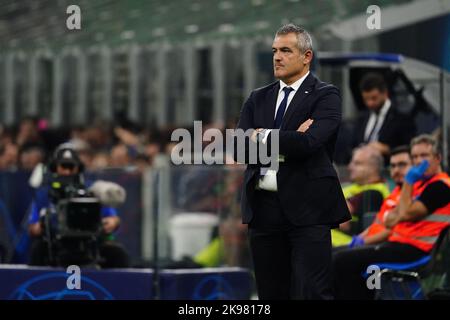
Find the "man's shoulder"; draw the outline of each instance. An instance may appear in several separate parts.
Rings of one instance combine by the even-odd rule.
[[[434,176],[430,178],[425,182],[421,182],[423,183],[421,185],[418,181],[418,185],[413,185],[418,188],[419,188],[425,184],[427,184],[425,186],[420,193],[421,193],[422,196],[424,193],[428,195],[441,194],[450,194],[450,185],[449,178],[447,174],[443,173],[444,174],[439,174]]]
[[[448,189],[450,189],[450,187],[447,183],[442,180],[435,180],[428,184],[424,189],[430,191],[434,193],[447,192]]]
[[[311,72],[305,80],[305,86],[310,89],[312,93],[319,95],[334,93],[335,94],[340,95],[340,89],[333,84],[322,81],[313,74]],[[253,90],[251,95],[255,97],[260,97],[264,96],[268,93],[279,88],[279,79],[265,86],[257,88]]]
[[[330,83],[329,83],[322,81],[316,77],[315,78],[314,88],[316,92],[321,94],[324,93],[328,93],[333,92],[339,94],[340,94],[340,91],[338,87]]]
[[[387,119],[391,119],[399,122],[408,121],[410,121],[412,118],[411,114],[409,113],[402,112],[399,108],[398,105],[393,102],[391,102],[391,106],[388,111],[386,117]]]
[[[252,92],[253,95],[259,95],[267,93],[267,92],[272,90],[278,86],[279,86],[279,81],[277,80],[265,86],[254,89]]]

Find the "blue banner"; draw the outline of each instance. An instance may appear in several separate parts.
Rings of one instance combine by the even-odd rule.
[[[80,273],[80,289],[71,289],[67,284],[73,274],[61,268],[43,268],[14,265],[0,265],[0,300],[130,300],[143,300],[156,299],[153,290],[154,273],[152,269],[127,269],[105,270],[82,269]],[[253,288],[253,281],[251,273],[247,269],[239,268],[213,268],[209,269],[160,270],[158,282],[161,300],[227,300],[250,299]]]

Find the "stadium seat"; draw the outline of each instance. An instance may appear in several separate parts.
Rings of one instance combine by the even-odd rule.
[[[377,293],[376,298],[381,300],[388,299],[396,300],[400,299],[411,300],[409,299],[418,300],[437,298],[450,297],[450,231],[450,226],[442,230],[436,243],[430,255],[417,260],[406,263],[383,263],[377,264],[382,270],[380,274],[381,288]]]
[[[358,210],[354,213],[354,217],[352,223],[352,234],[358,234],[365,230],[372,222],[383,202],[383,195],[379,191],[375,190],[367,190],[362,193],[361,199],[361,203]]]

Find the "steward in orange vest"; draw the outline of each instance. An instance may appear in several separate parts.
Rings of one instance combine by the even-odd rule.
[[[431,251],[441,231],[450,224],[450,177],[441,169],[441,156],[437,148],[437,144],[431,136],[427,135],[421,135],[412,141],[411,153],[413,162],[416,166],[410,169],[405,177],[405,182],[402,188],[398,209],[396,213],[391,217],[387,216],[385,220],[386,226],[392,228],[392,233],[388,240],[391,242],[398,242],[411,245],[427,253]]]
[[[419,181],[414,184],[412,196],[415,201],[421,201],[427,208],[427,216],[417,221],[411,221],[401,222],[394,226],[392,233],[388,240],[391,241],[405,243],[412,245],[426,252],[430,252],[440,233],[446,226],[450,225],[450,178],[447,174],[442,172],[433,176],[425,181]]]
[[[357,236],[353,236],[352,241],[349,246],[351,248],[366,245],[381,243],[388,240],[392,230],[387,228],[384,224],[384,215],[396,208],[400,199],[401,186],[402,186],[405,176],[412,164],[409,146],[400,146],[395,148],[391,151],[389,168],[391,179],[395,182],[396,186],[389,196],[384,200],[380,209],[369,227]]]
[[[335,282],[335,293],[336,299],[372,299],[374,291],[367,288],[366,281],[361,276],[370,265],[381,263],[405,263],[415,261],[428,255],[441,231],[450,223],[450,177],[441,170],[441,156],[437,146],[437,141],[430,135],[424,134],[413,139],[411,143],[411,155],[414,166],[409,170],[404,179],[397,207],[384,215],[384,223],[386,227],[392,229],[392,234],[387,241],[380,244],[363,246],[354,248],[347,248],[333,253],[333,271]]]

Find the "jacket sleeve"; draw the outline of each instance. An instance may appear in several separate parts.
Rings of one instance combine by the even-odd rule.
[[[239,121],[236,129],[236,133],[233,137],[234,141],[233,146],[233,157],[235,161],[242,163],[249,164],[250,160],[250,149],[256,150],[257,147],[255,143],[250,140],[250,135],[243,136],[242,133],[246,132],[250,133],[250,129],[254,129],[254,125],[253,122],[255,105],[254,98],[254,93],[252,92],[249,97],[244,104],[241,110],[240,115]]]
[[[315,152],[325,145],[329,140],[338,130],[341,119],[341,99],[339,90],[333,86],[321,88],[327,91],[321,96],[317,100],[312,113],[311,118],[315,121],[305,133],[298,132],[293,130],[283,130],[279,131],[279,153],[289,157],[302,158],[307,157]]]

